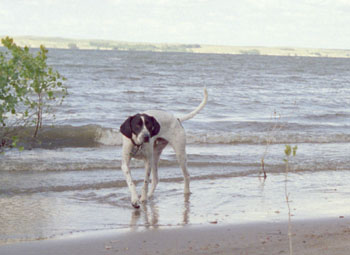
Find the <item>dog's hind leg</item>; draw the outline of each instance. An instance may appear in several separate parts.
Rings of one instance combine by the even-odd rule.
[[[158,176],[158,164],[159,156],[154,155],[154,165],[152,169],[152,183],[150,191],[148,193],[148,198],[151,198],[153,195],[159,181]]]
[[[154,150],[153,155],[154,160],[153,162],[154,164],[152,170],[152,184],[151,189],[148,194],[148,197],[152,197],[159,181],[158,176],[158,164],[160,157],[161,154],[163,150],[167,145],[169,143],[165,139],[159,138],[154,142]]]
[[[183,173],[184,179],[184,193],[186,194],[190,194],[190,177],[189,173],[187,169],[187,158],[186,154],[180,153],[178,155],[177,153],[177,158]],[[185,146],[182,151],[186,152],[185,151]]]
[[[180,166],[182,170],[184,178],[184,193],[186,194],[190,194],[190,176],[187,169],[187,163],[186,144],[186,137],[185,132],[181,129],[182,132],[178,134],[175,138],[176,139],[174,143],[172,143],[172,146],[176,154],[177,159]]]

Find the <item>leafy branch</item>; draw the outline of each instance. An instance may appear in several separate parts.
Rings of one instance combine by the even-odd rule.
[[[32,124],[35,126],[33,137],[37,136],[39,130],[42,126],[43,120],[43,112],[49,113],[50,107],[54,102],[61,104],[67,94],[67,89],[63,83],[66,79],[47,65],[47,55],[48,51],[42,44],[36,54],[33,54],[28,47],[21,48],[15,44],[12,38],[7,37],[0,40],[6,50],[0,53],[0,135],[1,142],[0,147],[1,152],[6,145],[12,144],[10,140],[16,140],[14,136],[10,137],[7,135],[20,126],[26,126]]]

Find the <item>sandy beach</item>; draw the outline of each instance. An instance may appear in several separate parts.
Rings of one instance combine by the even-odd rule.
[[[83,254],[87,255],[128,254],[226,254],[270,254],[289,254],[288,236],[287,232],[288,226],[286,221],[277,223],[252,223],[239,225],[217,224],[189,226],[174,228],[146,229],[135,231],[107,231],[67,236],[63,238],[52,240],[44,240],[4,245],[0,246],[0,254],[5,255],[44,255]],[[350,219],[344,215],[340,217],[318,220],[312,220],[292,222],[293,255],[344,255],[349,254],[350,244]]]

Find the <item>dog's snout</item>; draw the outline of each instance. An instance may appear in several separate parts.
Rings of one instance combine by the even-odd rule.
[[[144,142],[147,143],[149,142],[150,138],[151,137],[147,134],[145,134],[144,137]]]

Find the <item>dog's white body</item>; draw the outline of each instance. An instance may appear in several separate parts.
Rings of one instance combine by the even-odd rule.
[[[132,204],[135,208],[139,208],[139,202],[146,202],[147,198],[152,196],[158,183],[158,163],[161,153],[168,143],[173,147],[184,176],[184,193],[190,193],[189,183],[190,179],[187,167],[186,142],[186,137],[185,130],[180,123],[195,116],[206,104],[208,96],[206,89],[204,89],[204,97],[200,105],[192,112],[180,118],[176,118],[173,114],[164,111],[156,110],[150,110],[143,113],[139,118],[142,119],[143,126],[137,134],[132,134],[131,139],[123,134],[122,163],[122,170],[126,178],[126,181],[131,193],[131,200]],[[131,158],[143,159],[145,163],[145,177],[140,200],[137,194],[135,185],[132,179],[130,171],[130,164]],[[151,136],[149,131],[146,127],[146,120],[149,116],[153,117],[159,125],[159,131],[156,135]],[[152,174],[152,185],[150,190],[148,193],[148,185],[151,172]]]

